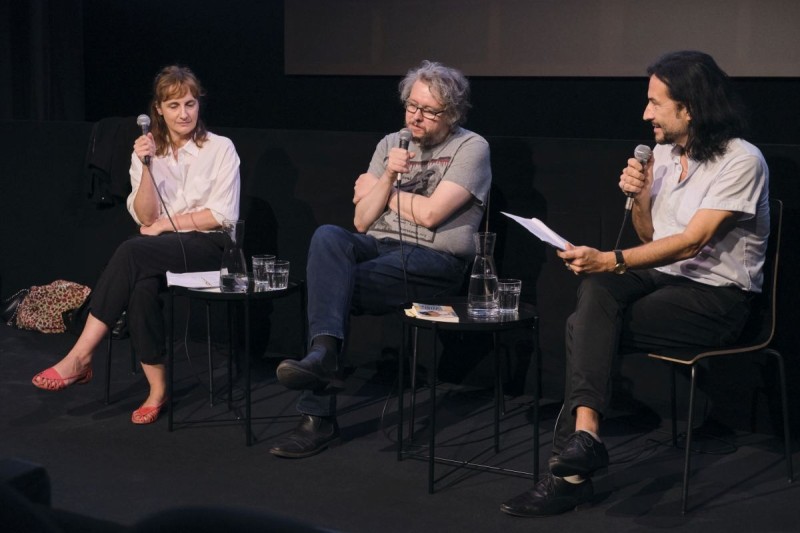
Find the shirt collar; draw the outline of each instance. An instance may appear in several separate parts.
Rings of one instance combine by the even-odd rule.
[[[178,153],[183,152],[196,157],[199,153],[200,148],[196,145],[193,139],[188,141],[185,145],[178,149]],[[173,149],[170,145],[169,155],[173,153]]]

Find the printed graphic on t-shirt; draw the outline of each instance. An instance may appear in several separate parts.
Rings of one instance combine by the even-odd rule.
[[[423,161],[409,161],[410,172],[402,176],[400,187],[401,192],[409,192],[427,197],[431,196],[442,179],[443,174],[450,162],[451,157],[442,157]],[[432,243],[435,236],[435,231],[416,224],[412,221],[399,218],[395,211],[387,209],[372,225],[371,230],[387,233],[398,233],[398,223],[402,236],[411,238],[418,242]]]

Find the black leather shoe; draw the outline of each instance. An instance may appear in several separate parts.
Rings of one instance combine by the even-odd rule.
[[[587,477],[599,470],[607,468],[609,461],[609,456],[604,443],[596,440],[588,433],[584,431],[577,431],[569,437],[561,453],[550,458],[549,463],[550,472],[555,476],[562,477],[577,475]]]
[[[344,382],[337,376],[335,371],[324,367],[324,349],[313,347],[311,352],[301,361],[288,359],[281,362],[276,369],[277,379],[282,385],[292,390],[309,390],[319,393],[335,393],[344,389]]]
[[[276,456],[290,458],[305,458],[321,452],[339,440],[339,428],[335,417],[323,417],[303,414],[300,423],[291,433],[270,448],[270,453]]]
[[[510,515],[522,517],[546,517],[561,514],[589,501],[594,493],[591,479],[587,479],[579,484],[573,484],[547,473],[531,490],[517,496],[501,505],[501,511]]]

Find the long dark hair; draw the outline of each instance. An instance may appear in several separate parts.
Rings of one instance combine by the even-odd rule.
[[[191,92],[193,97],[197,99],[200,106],[197,122],[192,139],[200,148],[207,138],[208,132],[201,117],[203,112],[202,100],[206,93],[197,77],[189,68],[173,65],[163,68],[155,78],[153,86],[153,98],[150,105],[151,129],[156,145],[156,155],[163,156],[167,154],[170,143],[169,132],[163,117],[158,112],[158,105],[168,100],[183,97],[187,92]]]
[[[710,161],[724,154],[729,140],[742,136],[748,126],[744,107],[739,97],[734,91],[729,77],[716,63],[710,55],[697,51],[679,51],[666,54],[647,68],[647,75],[656,77],[667,85],[671,99],[686,107],[690,115],[688,142],[685,148],[689,156],[700,162]]]

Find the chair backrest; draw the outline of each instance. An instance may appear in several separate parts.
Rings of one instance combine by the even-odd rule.
[[[761,293],[756,296],[752,303],[750,316],[741,334],[737,344],[742,345],[756,346],[760,348],[765,347],[771,342],[775,333],[777,314],[778,273],[782,233],[783,202],[778,199],[770,199],[770,232],[763,271],[764,275]]]

